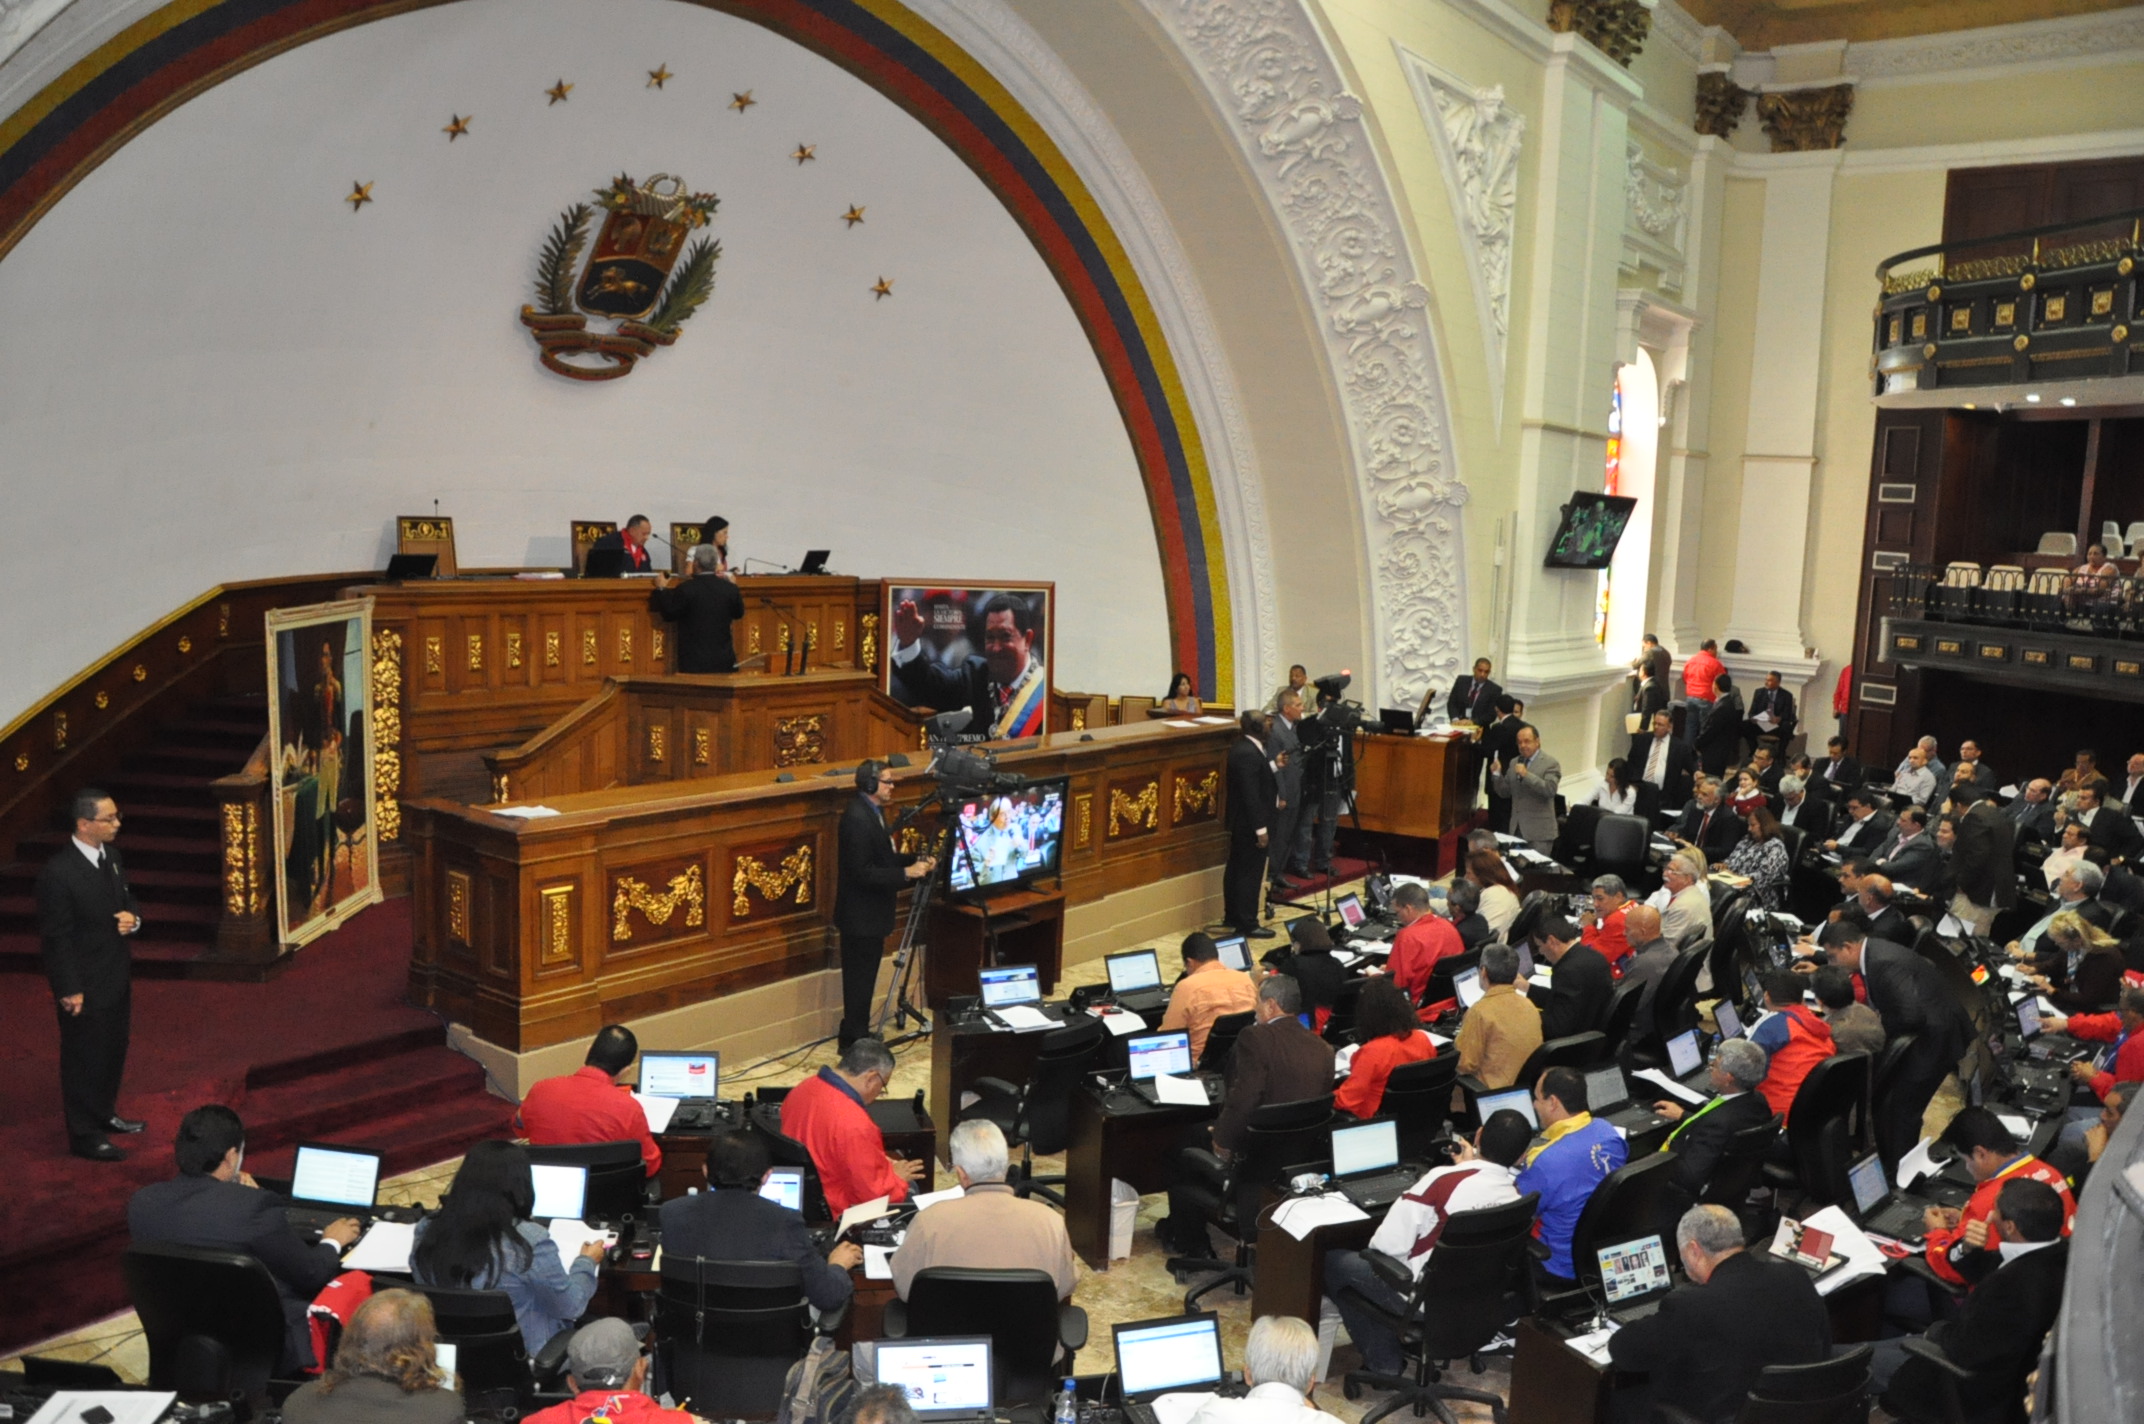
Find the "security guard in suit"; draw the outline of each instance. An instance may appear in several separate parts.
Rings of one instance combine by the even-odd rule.
[[[123,820],[112,798],[94,787],[77,793],[71,807],[73,835],[45,864],[35,884],[43,962],[58,1012],[62,1098],[71,1151],[89,1160],[120,1161],[127,1155],[111,1143],[109,1133],[139,1134],[144,1124],[118,1116],[116,1104],[130,1038],[131,953],[128,940],[141,926],[140,912],[113,844]]]

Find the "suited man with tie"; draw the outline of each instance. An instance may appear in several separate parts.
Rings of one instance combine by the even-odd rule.
[[[1303,810],[1305,757],[1296,728],[1303,716],[1302,694],[1291,690],[1281,693],[1279,712],[1270,719],[1267,743],[1275,769],[1276,805],[1268,847],[1267,881],[1274,890],[1285,894],[1287,887],[1282,874],[1296,843]]]
[[[1667,833],[1671,841],[1700,850],[1710,864],[1722,862],[1747,832],[1746,822],[1720,802],[1718,781],[1709,776],[1700,776],[1695,781],[1692,801],[1676,824]]]
[[[2131,818],[2144,818],[2144,751],[2128,756],[2124,779],[2113,786],[2106,799],[2111,804],[2125,808]]]
[[[1950,780],[1954,784],[1961,770],[1967,771],[1973,785],[1987,795],[1996,792],[1999,779],[1994,769],[1984,761],[1981,750],[1976,742],[1968,740],[1960,744],[1958,762],[1952,766]]]
[[[857,1039],[870,1035],[871,1002],[887,936],[894,926],[897,894],[906,882],[921,879],[934,869],[935,859],[896,852],[884,820],[884,809],[892,801],[896,773],[877,760],[865,760],[855,770],[856,795],[845,808],[838,830],[839,860],[834,918],[841,945],[844,1015],[839,1028],[839,1044],[844,1053]]]
[[[139,1134],[144,1124],[118,1116],[116,1104],[129,1044],[131,1013],[131,955],[128,939],[141,928],[140,911],[113,845],[123,821],[114,801],[101,790],[86,787],[72,799],[72,839],[58,849],[41,870],[35,886],[43,963],[58,1012],[61,1095],[71,1151],[89,1160],[120,1161],[127,1155],[111,1143],[108,1133]]]
[[[1466,720],[1486,728],[1494,718],[1502,688],[1490,678],[1492,665],[1489,659],[1481,658],[1474,663],[1471,676],[1462,676],[1455,681],[1447,700],[1447,714],[1452,721]]]
[[[1689,744],[1672,736],[1672,715],[1664,709],[1652,713],[1649,734],[1634,738],[1626,759],[1637,782],[1637,813],[1651,817],[1682,805],[1689,800],[1697,760]]]
[[[1774,1115],[1770,1103],[1757,1089],[1769,1071],[1769,1058],[1764,1048],[1744,1037],[1724,1040],[1714,1051],[1708,1071],[1708,1089],[1715,1095],[1695,1110],[1673,1101],[1656,1102],[1654,1111],[1678,1124],[1662,1146],[1676,1157],[1662,1199],[1663,1216],[1680,1217],[1703,1193],[1737,1133],[1768,1121]]]
[[[2103,800],[2106,782],[2091,782],[2079,787],[2075,793],[2077,817],[2087,825],[2087,844],[2103,848],[2112,859],[2135,860],[2144,849],[2144,833],[2140,833],[2129,817],[2125,803],[2107,804]]]
[[[1775,737],[1782,748],[1791,740],[1796,723],[1796,707],[1792,693],[1782,688],[1782,674],[1776,671],[1767,673],[1762,687],[1754,693],[1748,704],[1747,717],[1741,728],[1742,734],[1754,748],[1761,737]],[[1757,719],[1768,715],[1773,724],[1769,728]]]
[[[1843,737],[1833,736],[1828,740],[1826,757],[1817,764],[1817,772],[1833,791],[1841,795],[1852,788],[1863,784],[1865,771],[1859,760],[1847,754],[1847,743]]]
[[[1920,806],[1910,806],[1900,811],[1892,837],[1876,851],[1877,870],[1896,884],[1903,884],[1918,889],[1933,880],[1938,868],[1939,850],[1933,837],[1928,831],[1928,812]]]
[[[1510,828],[1511,806],[1509,799],[1498,786],[1495,773],[1498,765],[1515,756],[1518,734],[1531,726],[1523,720],[1522,705],[1506,693],[1496,699],[1497,720],[1485,729],[1478,743],[1483,760],[1484,784],[1488,797],[1488,829],[1497,832],[1508,832]]]
[[[1829,925],[1820,937],[1833,963],[1864,978],[1869,1003],[1883,1021],[1887,1039],[1913,1033],[1917,1039],[1896,1068],[1889,1088],[1874,1110],[1876,1141],[1887,1168],[1895,1174],[1897,1162],[1918,1143],[1924,1111],[1947,1075],[1953,1071],[1973,1038],[1973,1024],[1939,970],[1903,944],[1872,938],[1862,924],[1849,915]]]
[[[1492,777],[1498,792],[1510,801],[1512,833],[1528,841],[1536,849],[1546,856],[1556,839],[1558,828],[1554,801],[1561,774],[1560,762],[1540,750],[1538,734],[1530,725],[1517,733],[1515,753]]]
[[[1893,826],[1893,819],[1879,809],[1879,795],[1857,786],[1846,798],[1846,819],[1840,826],[1836,836],[1825,843],[1826,849],[1858,855],[1873,855],[1889,837]]]
[[[1229,850],[1224,872],[1224,916],[1233,933],[1256,938],[1272,938],[1276,932],[1264,928],[1260,921],[1260,905],[1277,815],[1278,781],[1266,743],[1268,717],[1257,710],[1244,711],[1238,720],[1241,733],[1229,750],[1226,766]]]
[[[2003,808],[2005,815],[2015,824],[2017,840],[2051,843],[2057,839],[2057,830],[2054,819],[2053,783],[2044,778],[2037,778],[2028,783],[2016,798]]]
[[[1832,813],[1829,805],[1810,794],[1802,778],[1789,774],[1780,779],[1781,807],[1777,814],[1782,826],[1794,826],[1804,831],[1813,846],[1830,836],[1832,824]]]

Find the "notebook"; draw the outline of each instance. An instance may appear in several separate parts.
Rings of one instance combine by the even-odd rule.
[[[1367,921],[1368,915],[1358,895],[1353,892],[1338,897],[1335,903],[1335,907],[1347,929],[1358,929]]]
[[[1125,1402],[1146,1402],[1166,1392],[1211,1390],[1223,1381],[1224,1370],[1217,1314],[1206,1312],[1176,1317],[1112,1325],[1121,1395]]]
[[[1597,1249],[1596,1253],[1605,1297],[1611,1317],[1624,1322],[1649,1315],[1658,1308],[1659,1299],[1672,1289],[1673,1281],[1662,1239],[1656,1234]]]
[[[1926,1203],[1891,1189],[1880,1155],[1872,1153],[1853,1164],[1848,1170],[1848,1182],[1854,1198],[1854,1221],[1866,1232],[1896,1239],[1916,1248],[1926,1235],[1925,1215]]]
[[[758,1193],[761,1198],[771,1201],[801,1214],[803,1205],[804,1183],[803,1168],[774,1167],[769,1170],[763,1180]]]
[[[1248,972],[1251,966],[1245,936],[1230,936],[1214,941],[1221,962],[1229,968],[1242,972]]]
[[[980,997],[985,1010],[1020,1005],[1033,1005],[1042,1001],[1037,967],[1031,965],[1014,965],[979,970]]]
[[[1584,1073],[1587,1101],[1591,1115],[1608,1121],[1628,1136],[1644,1133],[1666,1125],[1669,1121],[1648,1106],[1634,1103],[1621,1067],[1612,1064]]]
[[[1743,1026],[1735,1009],[1729,1002],[1723,1000],[1715,1005],[1714,1015],[1720,1038],[1724,1040],[1741,1036],[1743,1032]]]
[[[1531,1127],[1539,1129],[1539,1121],[1533,1105],[1531,1092],[1523,1087],[1479,1095],[1476,1100],[1477,1115],[1484,1123],[1497,1111],[1512,1110],[1519,1112]]]
[[[1112,992],[1120,1006],[1136,1009],[1162,1006],[1168,997],[1162,989],[1158,953],[1151,949],[1144,949],[1105,956],[1105,967]]]
[[[1172,1031],[1165,1033],[1129,1037],[1126,1042],[1129,1065],[1128,1077],[1136,1083],[1150,1080],[1159,1074],[1186,1075],[1193,1070],[1188,1031]]]
[[[893,1339],[879,1341],[875,1348],[875,1383],[901,1388],[919,1421],[987,1421],[992,1418],[994,1405],[992,1347],[989,1336],[915,1340]]]

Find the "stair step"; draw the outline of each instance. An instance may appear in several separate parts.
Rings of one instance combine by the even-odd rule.
[[[363,1145],[387,1145],[383,1176],[401,1175],[464,1155],[478,1141],[515,1137],[515,1105],[481,1090],[459,1099],[353,1125],[349,1131],[335,1129],[332,1140]],[[272,1177],[288,1177],[294,1164],[295,1141],[254,1154],[249,1118],[248,1166]]]
[[[151,869],[179,870],[220,865],[221,841],[213,835],[178,836],[133,834],[134,817],[130,817],[128,830],[119,843],[119,851],[131,877]],[[49,857],[63,848],[65,837],[54,834],[21,840],[16,848],[22,859],[0,870],[0,878],[21,871],[33,880]]]
[[[265,715],[257,719],[241,717],[223,717],[196,715],[166,725],[161,732],[161,740],[192,743],[207,740],[258,743],[269,729]]]
[[[243,768],[252,749],[251,743],[242,749],[214,744],[196,745],[161,740],[146,748],[127,753],[122,759],[120,776],[161,772],[190,775],[198,773],[213,778],[233,774]]]
[[[250,1092],[312,1076],[339,1071],[357,1055],[385,1057],[401,1055],[445,1044],[446,1038],[444,1022],[429,1020],[410,1028],[351,1045],[312,1054],[254,1065],[247,1073],[245,1082]]]
[[[303,1141],[327,1138],[356,1144],[377,1145],[367,1131],[378,1121],[408,1112],[412,1103],[438,1104],[464,1093],[484,1091],[484,1073],[478,1064],[441,1044],[350,1066],[332,1075],[316,1074],[248,1091],[243,1109],[249,1142],[269,1150]],[[333,1082],[332,1097],[322,1094],[323,1078]]]
[[[119,803],[123,814],[132,815],[128,808],[131,801],[160,802],[182,796],[185,803],[208,803],[207,789],[212,781],[229,772],[218,772],[213,775],[173,771],[133,771],[129,770],[107,782],[106,788]]]
[[[210,940],[202,938],[176,939],[159,936],[151,939],[145,935],[137,937],[130,947],[136,978],[188,978],[188,967],[201,958]],[[39,936],[31,929],[0,930],[0,972],[16,972],[42,975],[44,971]]]

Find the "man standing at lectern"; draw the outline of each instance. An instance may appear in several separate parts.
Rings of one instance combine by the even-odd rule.
[[[691,578],[683,582],[660,576],[650,595],[650,609],[677,625],[677,670],[681,673],[732,673],[737,668],[732,628],[745,612],[741,594],[732,578],[720,563],[720,545],[705,542],[692,548],[690,559]]]
[[[111,1143],[108,1133],[141,1133],[143,1123],[121,1118],[115,1109],[130,1038],[131,951],[126,940],[140,928],[139,908],[113,846],[122,822],[114,800],[92,787],[76,794],[71,808],[72,838],[55,851],[38,876],[35,888],[43,961],[58,1011],[61,1089],[70,1149],[78,1156],[97,1161],[122,1161],[126,1155]]]
[[[839,1028],[839,1046],[844,1052],[859,1038],[870,1036],[871,1003],[886,937],[894,927],[896,895],[906,882],[923,878],[934,868],[935,859],[898,853],[884,822],[884,809],[892,800],[896,774],[881,762],[866,759],[855,770],[856,795],[845,808],[839,830],[839,862],[834,919],[841,943],[844,1015]]]
[[[894,649],[891,655],[893,691],[911,706],[927,706],[942,712],[967,707],[973,712],[969,732],[982,732],[991,740],[1041,735],[1047,708],[1047,677],[1035,646],[1041,628],[1037,612],[1025,596],[1000,591],[982,604],[981,655],[967,657],[959,667],[947,668],[932,658],[924,644],[926,619],[913,600],[903,600],[893,612]]]

